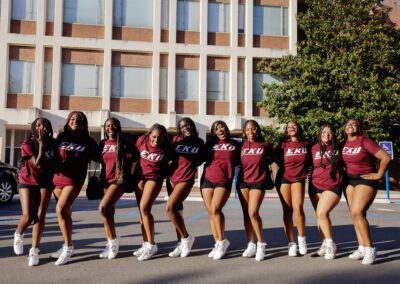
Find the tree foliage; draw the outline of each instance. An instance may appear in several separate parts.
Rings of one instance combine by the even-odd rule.
[[[306,0],[307,10],[298,16],[298,26],[304,31],[306,39],[298,43],[297,55],[274,59],[263,59],[257,67],[261,71],[267,72],[281,80],[281,84],[264,85],[265,99],[259,104],[268,111],[269,116],[278,118],[279,122],[284,123],[292,119],[298,121],[303,127],[308,138],[314,141],[319,126],[324,123],[329,123],[340,133],[347,118],[358,118],[364,122],[370,136],[376,140],[393,140],[399,149],[400,98],[400,33],[388,19],[389,8],[381,5],[381,0]]]

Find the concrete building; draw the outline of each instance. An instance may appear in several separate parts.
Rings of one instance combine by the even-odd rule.
[[[83,110],[88,117],[91,135],[100,140],[103,122],[111,115],[119,118],[125,130],[137,135],[143,132],[155,122],[161,123],[173,132],[178,119],[187,115],[196,122],[202,138],[206,138],[207,132],[212,122],[218,119],[224,120],[232,130],[240,131],[243,121],[249,118],[256,118],[261,124],[273,124],[255,104],[262,98],[261,82],[270,82],[274,80],[267,74],[258,73],[254,68],[261,57],[274,58],[296,53],[297,29],[296,20],[297,0],[87,0],[83,1],[61,0],[0,0],[0,128],[0,159],[16,166],[20,151],[20,143],[29,133],[30,123],[38,116],[49,118],[56,133],[62,129],[68,113],[72,110]]]

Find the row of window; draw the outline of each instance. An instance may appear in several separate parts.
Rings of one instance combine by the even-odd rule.
[[[113,25],[118,27],[153,28],[153,10],[154,0],[114,0]],[[261,35],[284,36],[288,35],[288,7],[264,6],[255,5],[253,9],[253,31],[254,35]],[[74,23],[104,25],[105,0],[86,0],[82,1],[70,0],[64,0],[63,19],[64,23]],[[177,30],[184,31],[200,31],[200,0],[178,0],[177,5]],[[208,32],[230,32],[230,3],[208,3]],[[37,0],[12,0],[12,20],[36,20],[37,14]],[[169,0],[162,0],[161,21],[161,29],[168,29],[169,17]],[[245,33],[245,4],[239,4],[238,15],[238,33]],[[54,16],[55,0],[47,0],[47,21],[51,22],[54,21]]]
[[[102,96],[102,90],[103,68],[101,65],[87,64],[76,64],[64,63],[62,66],[62,73],[61,96],[75,96],[98,97]],[[125,98],[150,99],[152,91],[152,69],[142,67],[112,66],[112,86],[111,97],[116,98]],[[9,77],[9,86],[8,93],[15,94],[21,93],[26,94],[32,94],[34,87],[34,62],[15,60],[10,60]],[[199,96],[199,70],[181,69],[177,68],[175,77],[176,83],[176,99],[197,101]],[[223,71],[207,70],[207,101],[228,101],[230,92],[229,85],[229,72]],[[261,84],[277,82],[274,78],[267,74],[263,73],[253,73],[253,98],[255,102],[261,101],[263,94]],[[168,68],[160,68],[160,80],[159,86],[161,99],[167,99],[168,81]],[[46,62],[44,68],[44,94],[51,95],[52,71],[52,64]],[[244,72],[238,71],[238,102],[244,101],[245,83],[244,85],[245,76]]]

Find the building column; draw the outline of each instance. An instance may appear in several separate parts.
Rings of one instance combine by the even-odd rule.
[[[168,56],[168,82],[167,103],[167,113],[171,113],[171,112],[175,113],[175,107],[176,87],[176,53],[171,51]]]
[[[115,1],[105,1],[105,5],[104,32],[104,41],[106,42],[110,42],[108,41],[112,40],[113,26],[113,2]]]
[[[44,86],[43,88],[44,78],[44,53],[45,47],[41,44],[37,44],[35,48],[35,55],[34,82],[33,103],[33,107],[35,107],[40,109],[42,108],[43,98],[43,92]]]
[[[152,88],[151,97],[152,101],[151,108],[151,113],[156,114],[160,113],[159,112],[159,107],[160,87],[160,54],[157,50],[153,52],[152,61]],[[175,109],[175,106],[173,106],[173,109]]]
[[[199,57],[200,62],[199,67],[199,115],[206,115],[207,113],[207,54],[204,52],[200,54],[200,59]]]
[[[200,45],[203,46],[207,46],[208,40],[208,1],[203,1],[200,1]]]
[[[103,52],[103,65],[102,92],[102,110],[110,110],[111,105],[112,87],[112,51],[110,47],[106,47]]]
[[[230,25],[230,43],[231,47],[237,47],[238,45],[238,16],[239,8],[238,1],[231,1],[230,4],[230,11],[231,15],[230,20],[231,18]]]
[[[230,96],[229,101],[230,99],[229,110],[229,115],[232,116],[237,114],[237,94],[238,66],[238,60],[237,56],[232,55],[230,59],[230,74],[229,78]]]
[[[253,4],[253,0],[246,0],[245,9],[245,46],[249,48],[253,47],[253,9],[254,5]]]
[[[63,28],[63,2],[65,1],[55,1],[54,22],[54,36],[55,38],[60,37],[62,36]]]
[[[0,72],[0,109],[5,108],[7,103],[8,82],[9,64],[9,48],[7,42],[4,40],[0,40],[0,67],[1,65]],[[2,39],[6,38],[6,36],[9,30],[9,26],[11,14],[11,1],[4,1],[4,0],[0,2],[1,8],[1,13],[0,38]],[[0,148],[1,150],[4,148]]]
[[[53,45],[53,52],[52,73],[52,81],[51,102],[51,110],[56,111],[54,110],[59,110],[60,105],[61,87],[62,80],[61,76],[62,62],[62,50],[61,46],[57,45]]]
[[[177,0],[169,0],[169,44],[174,44],[176,43],[177,23]]]
[[[161,1],[163,0],[154,0],[153,13],[154,17],[153,18],[153,43],[154,43],[156,48],[159,46],[156,44],[160,43],[161,39],[161,13],[162,5]]]
[[[289,2],[288,15],[288,24],[289,48],[290,52],[293,56],[297,54],[297,45],[296,47],[297,41],[297,22],[296,18],[297,12],[297,0],[290,0]]]
[[[37,0],[37,10],[36,29],[36,34],[37,36],[41,36],[45,35],[46,28],[46,24],[47,6],[47,1],[45,0]]]
[[[245,117],[249,117],[253,116],[253,57],[251,56],[247,56],[245,60],[245,92],[244,96],[245,108]]]

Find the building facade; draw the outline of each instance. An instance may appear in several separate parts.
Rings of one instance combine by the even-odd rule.
[[[183,116],[189,116],[195,121],[201,137],[205,139],[211,123],[219,119],[224,120],[232,131],[239,132],[245,119],[253,118],[265,125],[274,124],[256,104],[262,97],[261,83],[274,82],[273,77],[256,71],[256,64],[263,57],[274,58],[296,53],[297,29],[295,16],[297,11],[297,0],[92,0],[78,1],[68,0],[0,0],[0,159],[13,165],[17,163],[21,141],[29,134],[30,124],[36,117],[42,116],[50,119],[56,134],[62,129],[68,113],[73,110],[81,110],[87,114],[91,135],[100,140],[103,122],[111,115],[120,119],[124,130],[133,133],[142,133],[156,122],[165,125],[171,132],[175,131],[176,122]]]

